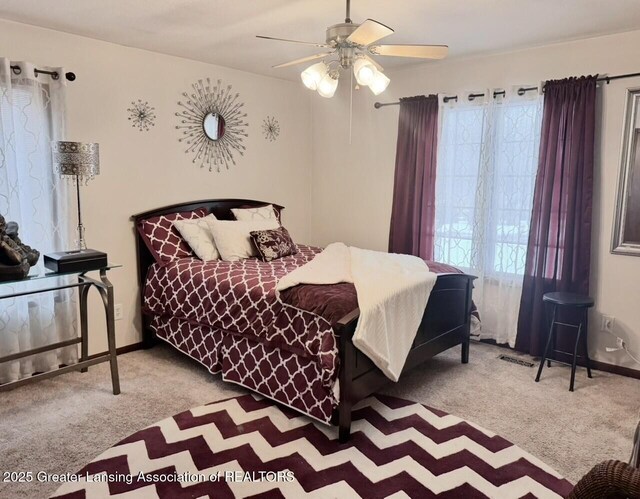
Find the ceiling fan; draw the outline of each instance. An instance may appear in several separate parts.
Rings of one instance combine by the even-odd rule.
[[[376,20],[368,19],[361,24],[354,24],[350,18],[350,0],[346,0],[346,15],[345,22],[329,26],[326,31],[326,43],[307,42],[257,35],[258,38],[302,44],[327,49],[323,52],[273,66],[275,68],[282,68],[319,59],[323,60],[308,67],[301,74],[301,79],[307,88],[318,91],[321,96],[329,98],[335,94],[341,69],[352,69],[359,85],[368,86],[375,95],[382,93],[390,83],[390,79],[384,74],[383,69],[371,56],[388,56],[427,59],[443,59],[449,51],[447,45],[383,45],[376,42],[392,34],[394,30]],[[337,58],[327,62],[332,56]]]

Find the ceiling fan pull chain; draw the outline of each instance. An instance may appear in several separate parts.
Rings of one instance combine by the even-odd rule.
[[[353,81],[353,72],[350,72],[350,99],[349,122],[349,145],[353,144],[352,143],[352,127],[353,107],[353,92],[354,88]]]

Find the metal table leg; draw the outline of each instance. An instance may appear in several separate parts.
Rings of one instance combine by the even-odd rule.
[[[120,387],[117,361],[115,329],[114,294],[112,285],[107,277],[106,272],[103,268],[100,272],[100,278],[104,287],[98,287],[105,308],[107,331],[108,348],[113,390],[114,395],[120,394]]]
[[[81,361],[87,360],[88,356],[88,295],[91,285],[88,284],[80,288],[80,315],[81,337]],[[80,372],[87,372],[89,368],[83,367]],[[79,281],[81,281],[83,277],[79,277]]]

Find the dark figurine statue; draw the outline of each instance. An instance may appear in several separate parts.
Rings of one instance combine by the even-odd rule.
[[[18,235],[18,231],[19,227],[16,222],[8,222],[6,225],[6,235],[15,243],[18,250],[22,256],[26,258],[30,266],[35,266],[39,259],[40,255],[39,251],[38,251],[23,243],[20,239]]]
[[[18,235],[18,224],[14,222],[6,222],[4,217],[0,214],[0,281],[21,279],[27,276],[31,267],[37,263],[40,253],[36,250],[25,244],[23,244]]]

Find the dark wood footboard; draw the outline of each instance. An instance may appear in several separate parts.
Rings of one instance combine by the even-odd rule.
[[[440,274],[432,291],[413,345],[403,369],[403,373],[423,363],[439,353],[459,344],[463,345],[461,359],[463,363],[468,363],[472,302],[473,276],[465,274]],[[339,426],[340,441],[345,442],[349,439],[351,422],[351,411],[354,404],[375,392],[391,381],[367,357],[354,347],[352,340],[360,311],[356,310],[341,319],[335,331],[339,335],[340,365],[339,379],[340,383],[340,396],[339,405],[334,416],[334,423]]]

